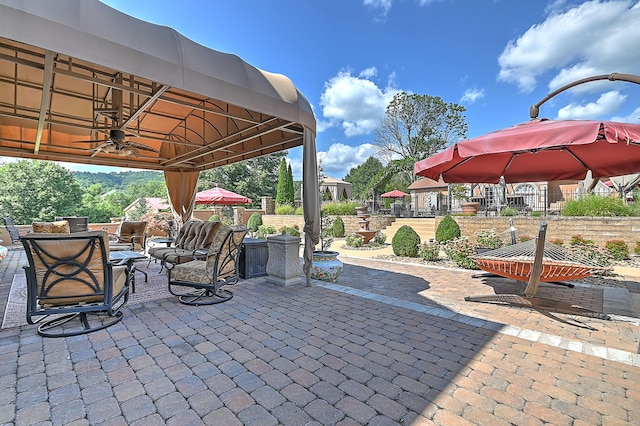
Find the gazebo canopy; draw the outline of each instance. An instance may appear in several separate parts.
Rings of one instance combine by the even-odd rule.
[[[215,51],[192,41],[170,28],[141,21],[94,0],[0,0],[0,155],[23,158],[164,171],[173,209],[184,218],[190,218],[199,171],[220,166],[303,145],[303,182],[305,194],[318,194],[315,137],[316,122],[310,104],[287,77],[258,69],[234,55]],[[318,241],[319,225],[315,212],[318,208],[317,197],[305,197],[305,228],[312,247]],[[108,139],[119,141],[108,150],[94,151]]]

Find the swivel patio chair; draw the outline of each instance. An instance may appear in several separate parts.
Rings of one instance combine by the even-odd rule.
[[[190,305],[209,305],[228,301],[233,297],[233,293],[226,286],[236,284],[239,279],[239,270],[238,265],[241,246],[244,238],[247,233],[247,229],[244,225],[229,227],[223,225],[217,233],[209,249],[206,260],[195,260],[180,264],[168,265],[168,282],[169,292],[179,298],[179,302]]]
[[[120,223],[115,234],[110,234],[110,240],[109,247],[111,251],[121,250],[144,251],[146,248],[146,234],[147,222],[143,221],[124,221]]]
[[[122,266],[113,266],[109,261],[108,239],[106,233],[102,231],[65,234],[29,234],[20,238],[27,256],[28,266],[24,266],[27,285],[27,320],[29,324],[38,324],[37,333],[45,337],[63,337],[84,334],[103,329],[115,324],[121,320],[123,315],[121,309],[128,300],[130,288],[133,284],[134,272],[132,261]]]

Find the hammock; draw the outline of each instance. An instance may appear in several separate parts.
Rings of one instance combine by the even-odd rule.
[[[543,253],[540,281],[545,282],[550,282],[574,280],[588,277],[593,273],[611,270],[612,268],[593,259],[582,253],[574,252],[555,244],[546,244]],[[529,280],[535,256],[536,246],[536,239],[504,247],[482,253],[473,257],[480,269],[501,276],[521,281]]]

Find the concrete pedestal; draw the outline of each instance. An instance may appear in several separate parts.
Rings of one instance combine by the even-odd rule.
[[[267,272],[267,280],[272,283],[284,286],[298,284],[302,282],[302,278],[303,271],[299,256],[300,244],[300,238],[286,235],[267,237],[268,254],[268,258],[266,270]]]

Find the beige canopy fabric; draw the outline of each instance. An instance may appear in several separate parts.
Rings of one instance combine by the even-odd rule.
[[[0,0],[0,156],[155,170],[182,173],[182,177],[204,170],[311,143],[315,146],[316,121],[310,104],[287,77],[258,69],[234,55],[213,50],[193,42],[171,28],[147,23],[120,12],[96,0]],[[180,189],[170,189],[179,174],[168,174],[167,179],[174,208],[183,217],[189,213],[192,197],[185,193],[191,185],[180,180]],[[303,183],[305,194],[317,193],[317,178]],[[118,138],[118,131],[124,132],[124,140]]]

